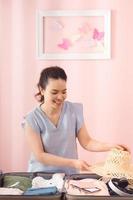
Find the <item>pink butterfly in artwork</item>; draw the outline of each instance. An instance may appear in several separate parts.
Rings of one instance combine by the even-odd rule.
[[[69,47],[73,45],[72,44],[70,40],[66,38],[63,38],[62,43],[58,44],[58,48],[59,47],[65,50],[68,50]]]
[[[100,41],[101,40],[104,38],[104,32],[100,32],[95,28],[93,32],[93,39],[96,40]]]

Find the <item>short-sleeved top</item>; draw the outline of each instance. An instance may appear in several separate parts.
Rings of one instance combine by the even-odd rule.
[[[26,115],[24,121],[23,125],[24,125],[26,120],[29,125],[36,133],[36,134],[40,134],[43,145],[46,152],[54,155],[63,157],[65,158],[76,159],[78,158],[77,149],[76,139],[78,132],[82,126],[84,122],[83,113],[83,108],[82,104],[78,103],[74,103],[67,101],[66,100],[63,104],[62,110],[60,116],[57,126],[55,126],[52,122],[42,110],[40,106],[38,106],[32,111]],[[75,168],[67,167],[54,166],[43,164],[36,160],[35,156],[32,153],[29,162],[28,171],[31,172],[41,171],[50,172],[62,172],[68,174],[77,173],[77,171]]]

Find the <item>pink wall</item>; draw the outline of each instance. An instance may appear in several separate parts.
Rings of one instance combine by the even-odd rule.
[[[132,52],[133,40],[132,36],[133,28],[132,24],[133,14],[133,0],[127,0],[73,0],[63,0],[0,0],[0,67],[1,71],[0,76],[0,86],[1,90],[0,95],[0,115],[1,119],[0,132],[0,168],[4,171],[22,171],[26,170],[29,153],[21,126],[22,117],[37,103],[33,98],[36,87],[36,83],[41,69],[50,65],[58,65],[64,67],[68,75],[68,88],[69,92],[68,99],[73,101],[82,102],[84,105],[84,112],[86,123],[88,130],[92,136],[100,140],[128,144],[133,152],[132,140],[133,138],[132,133],[133,125],[132,121],[133,117],[133,92],[132,88],[133,82],[133,66]],[[78,60],[68,61],[67,60],[61,61],[57,60],[51,61],[36,60],[35,55],[35,15],[36,9],[64,10],[75,9],[112,9],[112,58],[109,60],[104,60],[82,61]],[[79,147],[79,155],[90,163],[102,160],[106,153],[89,153]]]

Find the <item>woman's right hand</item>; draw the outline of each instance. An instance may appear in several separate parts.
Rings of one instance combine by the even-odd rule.
[[[80,171],[89,171],[90,170],[90,166],[86,161],[80,160],[74,160],[74,168],[78,169]]]

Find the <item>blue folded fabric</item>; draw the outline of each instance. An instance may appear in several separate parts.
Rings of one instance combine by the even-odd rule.
[[[53,195],[57,193],[58,191],[56,187],[54,185],[53,187],[41,188],[30,188],[22,194],[25,195],[45,195],[43,196],[48,195]]]

